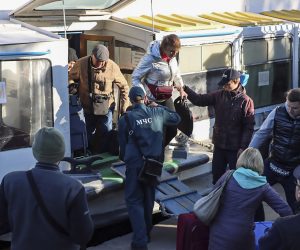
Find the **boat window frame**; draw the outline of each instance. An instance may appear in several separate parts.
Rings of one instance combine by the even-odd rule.
[[[0,80],[6,84],[6,103],[0,104],[0,110],[1,120],[0,127],[2,131],[3,137],[1,138],[2,142],[0,145],[0,152],[22,148],[26,148],[31,147],[35,133],[42,127],[47,126],[52,127],[54,126],[53,91],[53,85],[52,62],[47,58],[23,58],[19,59],[0,59]],[[7,73],[3,74],[6,69]]]

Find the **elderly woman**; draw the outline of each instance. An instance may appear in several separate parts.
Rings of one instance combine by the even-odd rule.
[[[162,41],[155,41],[151,42],[147,50],[147,52],[136,67],[132,75],[132,85],[141,87],[145,91],[148,102],[156,102],[171,109],[171,110],[175,111],[173,100],[171,98],[174,88],[178,90],[181,97],[187,96],[186,95],[182,87],[183,85],[183,81],[180,74],[176,57],[180,49],[181,45],[180,40],[177,35],[171,34],[164,37]],[[165,140],[165,146],[176,136],[177,131],[177,127],[168,127],[166,131]]]
[[[292,210],[288,205],[272,187],[267,182],[265,177],[261,175],[263,171],[263,160],[259,150],[252,148],[247,148],[239,157],[237,161],[237,168],[228,182],[224,190],[222,198],[222,203],[216,216],[210,227],[210,231],[209,250],[255,250],[255,238],[253,228],[255,211],[262,201],[264,201],[281,216],[292,215]],[[224,174],[216,184],[219,185],[224,181]]]

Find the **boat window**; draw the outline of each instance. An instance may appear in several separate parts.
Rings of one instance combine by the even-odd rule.
[[[43,59],[37,60],[0,61],[0,151],[15,149],[25,147],[31,147],[33,136],[38,129],[44,126],[53,126],[52,95],[52,83],[51,66],[50,61]]]
[[[198,72],[202,70],[202,55],[201,46],[182,46],[179,53],[179,67],[182,74],[194,72]],[[193,58],[193,60],[190,59]]]
[[[80,0],[64,0],[64,8],[67,9],[91,9],[104,10],[114,5],[119,2],[121,1],[119,0],[107,0],[103,1],[87,0],[84,1]],[[58,1],[53,2],[37,7],[36,10],[61,10],[63,7],[63,1],[60,0]]]
[[[245,41],[243,44],[243,50],[244,64],[247,65],[253,64],[266,63],[267,61],[268,52],[267,45],[267,41],[263,40],[255,41],[257,40],[253,41]]]
[[[255,107],[257,108],[281,103],[285,101],[285,92],[292,87],[292,67],[291,44],[291,39],[287,37],[279,37],[272,39],[261,39],[244,41],[242,47],[242,57],[244,68],[250,76],[248,83],[246,86],[247,93],[254,101]]]
[[[202,48],[202,70],[206,70],[222,68],[231,66],[232,50],[231,46],[232,45],[223,43],[224,44],[217,44],[203,45]]]
[[[184,83],[195,91],[195,92],[204,94],[212,92],[218,89],[218,84],[225,69],[232,66],[232,44],[228,43],[213,43],[209,44],[206,44],[190,46],[182,46],[182,47],[179,53],[179,65]],[[206,107],[200,107],[189,104],[194,116],[195,121],[204,120],[210,118],[214,118],[214,110],[212,106]]]
[[[273,39],[268,41],[268,60],[273,60],[290,59],[291,57],[291,43],[289,38],[283,38],[281,39]]]
[[[180,51],[179,56],[179,64],[180,70],[182,74],[209,70],[222,68],[226,68],[231,66],[232,48],[230,44],[224,43],[220,44],[210,44],[195,46],[183,46]],[[191,62],[191,58],[193,58],[192,63]]]

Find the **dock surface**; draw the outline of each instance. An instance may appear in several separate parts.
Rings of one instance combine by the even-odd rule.
[[[149,250],[176,250],[176,239],[177,221],[177,217],[172,217],[154,226],[151,235],[151,241],[148,245]],[[131,233],[118,237],[102,243],[97,246],[87,248],[87,250],[130,250],[130,245],[132,233]],[[272,221],[276,219],[279,215],[272,210],[268,205],[264,203],[264,207],[266,219],[266,221]],[[284,198],[284,192],[281,185],[277,184],[273,186],[277,192],[279,192]]]

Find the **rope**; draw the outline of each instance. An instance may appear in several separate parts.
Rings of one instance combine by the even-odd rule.
[[[152,24],[152,32],[153,40],[155,40],[154,25],[154,20],[153,5],[153,0],[151,0],[151,10]]]

